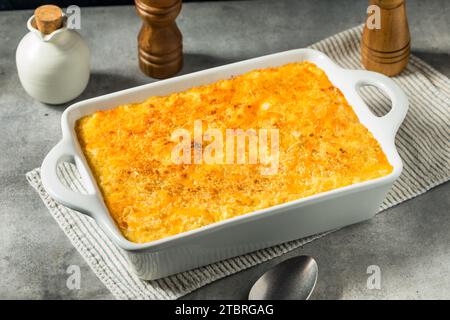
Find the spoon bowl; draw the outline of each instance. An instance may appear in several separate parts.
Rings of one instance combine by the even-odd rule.
[[[307,300],[313,291],[318,277],[318,267],[316,262],[312,257],[306,256],[299,256],[284,261],[269,270],[256,281],[249,293],[249,300]]]

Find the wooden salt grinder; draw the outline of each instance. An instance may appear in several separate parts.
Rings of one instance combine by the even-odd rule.
[[[181,68],[183,63],[182,48],[182,36],[176,24],[175,20],[181,10],[182,0],[134,0],[138,15],[143,19],[143,24],[138,36],[138,56],[140,69],[147,75],[151,77],[160,79],[167,78],[177,73]]]
[[[364,29],[361,42],[361,55],[362,63],[366,69],[382,73],[388,76],[394,76],[398,74],[405,68],[408,63],[410,51],[410,36],[404,0],[370,0],[370,5],[376,5],[380,8],[381,22],[381,29],[369,29],[366,22]]]

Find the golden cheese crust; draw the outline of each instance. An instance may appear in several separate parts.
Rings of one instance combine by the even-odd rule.
[[[131,241],[139,243],[152,241],[204,226],[219,221],[340,187],[384,176],[392,172],[392,168],[378,143],[371,134],[360,122],[341,92],[331,84],[324,72],[311,62],[288,64],[280,67],[257,70],[229,79],[166,96],[151,97],[142,103],[122,105],[110,110],[96,112],[79,120],[75,127],[80,144],[100,188],[109,211],[125,237]],[[201,119],[204,129],[217,128],[224,132],[227,128],[252,129],[279,129],[279,165],[277,174],[264,175],[260,169],[263,164],[174,164],[170,154],[177,143],[170,136],[176,129],[183,128],[193,133],[194,121]]]

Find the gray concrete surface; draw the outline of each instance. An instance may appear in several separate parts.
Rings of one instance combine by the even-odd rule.
[[[0,241],[0,298],[109,299],[113,297],[91,271],[50,216],[38,196],[26,182],[24,174],[39,165],[46,154],[60,138],[59,120],[65,106],[45,106],[28,97],[20,85],[15,68],[15,49],[22,36],[27,32],[25,24],[32,11],[0,12]],[[282,257],[208,285],[184,297],[188,299],[209,298],[244,299],[252,283],[259,275],[276,263],[292,255],[309,254],[317,258],[320,271],[318,285],[312,299],[409,298],[450,298],[450,235],[449,202],[450,184],[446,183],[421,196],[386,211],[370,221],[345,228]],[[185,61],[184,73],[287,49],[303,47],[362,22],[365,14],[366,1],[250,1],[202,3],[187,3],[177,21],[184,35]],[[138,69],[136,58],[136,36],[141,24],[132,7],[82,8],[82,34],[89,44],[92,54],[92,76],[88,87],[79,100],[150,82]],[[445,0],[426,1],[408,0],[408,10],[414,52],[450,78],[450,2]],[[82,276],[80,290],[69,290],[66,286],[66,268],[73,264],[81,266]],[[381,269],[382,277],[381,290],[368,290],[366,269],[370,265],[378,265]]]

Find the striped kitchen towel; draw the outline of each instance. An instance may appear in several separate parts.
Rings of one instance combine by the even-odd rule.
[[[55,202],[42,187],[39,168],[27,173],[27,180],[36,190],[61,228],[95,273],[113,294],[117,299],[175,299],[211,282],[281,255],[323,235],[301,239],[241,256],[155,281],[143,281],[133,274],[128,265],[124,253],[109,240],[92,219],[69,209]],[[404,162],[404,171],[387,196],[380,209],[381,211],[425,192],[431,188],[448,180],[450,171],[450,146],[449,142],[450,104],[450,80],[416,57],[412,56],[406,71],[393,79],[408,95],[410,103],[410,110],[398,133],[396,142],[400,154]],[[312,46],[328,55],[344,68],[361,69],[359,48],[360,36],[363,28],[360,26],[335,35]],[[80,177],[75,167],[69,164],[62,164],[59,173],[62,181],[75,190],[84,192]],[[382,113],[389,105],[387,98],[376,89],[368,88],[363,91],[364,98],[376,113]]]

